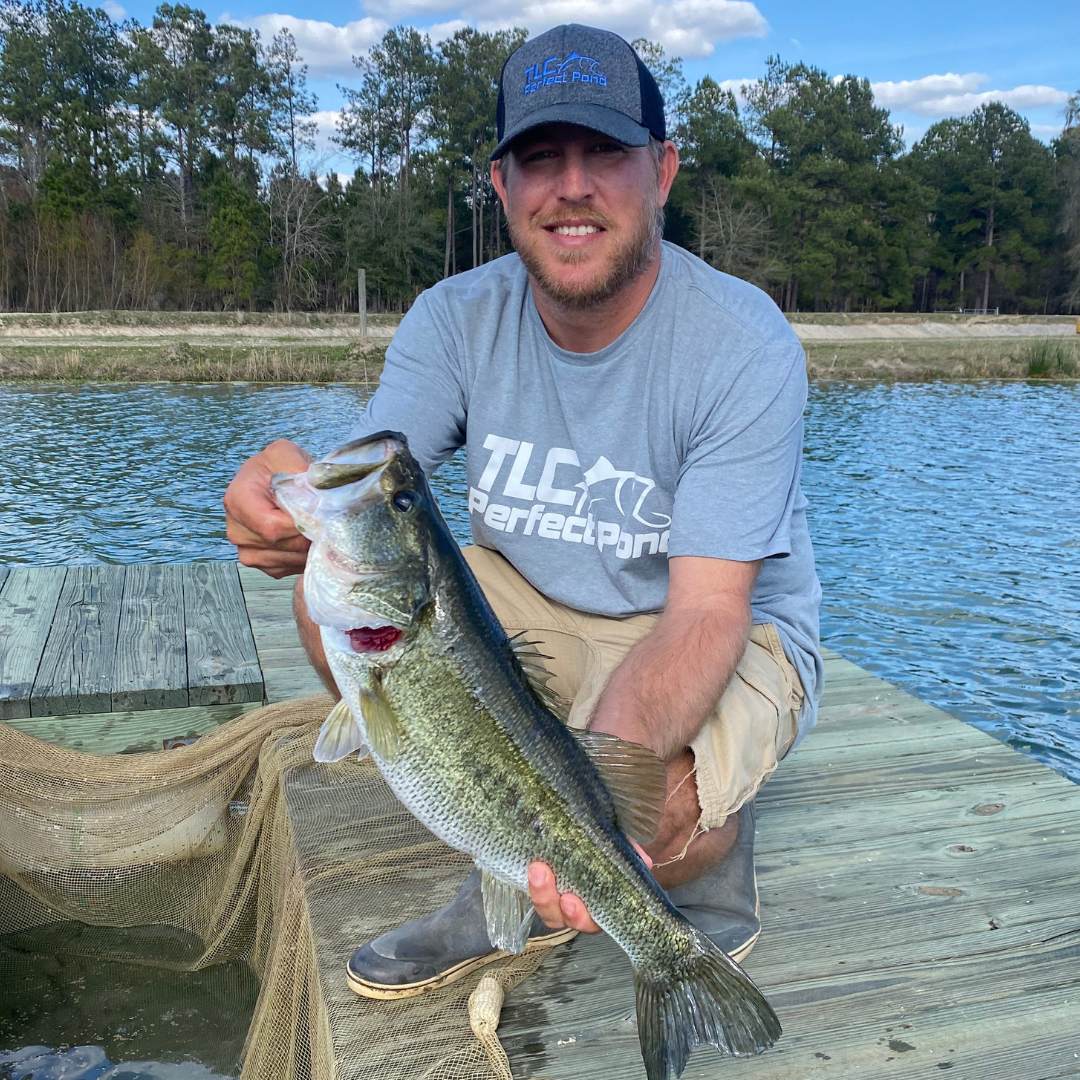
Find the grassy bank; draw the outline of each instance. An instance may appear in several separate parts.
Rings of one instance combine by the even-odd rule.
[[[139,328],[154,331],[178,332],[190,327],[211,327],[229,330],[239,327],[272,328],[286,331],[291,328],[338,330],[356,332],[359,325],[358,313],[318,312],[234,312],[98,310],[90,311],[36,313],[12,312],[0,313],[0,332],[11,333],[19,330],[42,331],[89,330],[115,328]],[[397,314],[368,313],[368,328],[396,327],[402,317]]]
[[[369,337],[362,341],[356,314],[320,313],[271,314],[107,311],[48,314],[0,314],[0,381],[115,382],[175,381],[180,382],[373,382],[379,379],[387,345],[401,316],[369,315]],[[813,380],[906,381],[977,379],[1080,379],[1080,335],[1060,335],[1061,317],[1023,317],[1024,326],[1047,325],[1052,336],[893,338],[804,341],[808,374]],[[791,316],[792,322],[844,327],[870,323],[989,322],[1004,325],[1022,317],[873,315],[802,314]]]
[[[799,312],[785,314],[788,321],[794,325],[807,325],[841,327],[868,326],[908,326],[922,324],[953,326],[986,325],[992,326],[1045,325],[1073,325],[1077,320],[1078,315],[980,315],[949,312],[918,313],[914,312],[864,313],[829,313]]]
[[[0,347],[0,381],[81,382],[378,382],[385,355],[385,344],[317,345],[278,344],[234,346],[171,342],[167,344],[87,346],[57,345],[24,345]],[[1080,342],[1039,339],[1026,341],[976,340],[897,342],[823,342],[806,344],[808,376],[814,380],[873,381],[910,381],[988,379],[1044,379],[1067,380],[1080,378]]]
[[[805,345],[808,376],[817,380],[874,381],[913,381],[985,379],[1074,379],[1080,376],[1080,342],[1059,339],[999,340],[946,339],[922,341],[817,342]]]
[[[379,379],[385,354],[384,345],[294,345],[218,346],[180,342],[156,345],[74,347],[46,345],[0,347],[0,381],[106,382],[347,382],[375,382]]]

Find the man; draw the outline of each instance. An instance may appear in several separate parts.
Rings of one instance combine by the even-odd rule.
[[[661,241],[661,212],[678,167],[677,149],[666,137],[662,98],[651,75],[624,40],[606,31],[568,24],[528,41],[507,60],[501,80],[492,182],[503,203],[515,253],[421,293],[389,347],[381,384],[354,434],[400,429],[427,473],[466,445],[473,546],[464,552],[505,629],[539,642],[554,674],[552,687],[573,703],[569,721],[651,747],[668,765],[668,802],[659,835],[645,850],[657,879],[687,916],[737,959],[750,950],[759,928],[753,857],[753,797],[797,738],[813,724],[821,682],[817,621],[820,596],[799,482],[806,383],[804,354],[787,322],[766,295]],[[472,875],[450,906],[359,947],[348,964],[350,985],[371,997],[407,996],[450,981],[496,957],[486,936],[477,876]],[[277,577],[303,570],[306,544],[268,495],[272,474],[304,470],[310,457],[292,443],[276,442],[243,465],[225,496],[229,535],[244,562]],[[529,874],[537,917],[529,947],[542,948],[582,931],[599,932],[579,898],[558,894],[550,867],[534,862]],[[334,685],[297,587],[296,617],[309,655],[330,688]]]

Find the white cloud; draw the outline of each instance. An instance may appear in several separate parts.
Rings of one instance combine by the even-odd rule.
[[[299,18],[284,14],[265,14],[246,19],[231,19],[228,14],[222,14],[221,21],[257,29],[266,44],[281,28],[288,28],[296,40],[299,53],[313,78],[341,79],[347,81],[355,77],[356,71],[351,57],[361,54],[380,39],[389,27],[389,23],[375,17],[367,17],[338,26],[328,22]]]
[[[744,0],[600,0],[528,0],[513,18],[508,11],[502,22],[528,26],[533,34],[564,22],[577,22],[606,28],[621,34],[629,40],[640,37],[659,42],[669,54],[691,59],[707,57],[713,53],[717,43],[739,37],[764,37],[768,31],[768,24],[755,5]],[[498,0],[499,6],[512,7],[506,0]]]
[[[765,37],[770,27],[752,0],[477,0],[464,9],[461,0],[368,0],[363,6],[366,17],[341,25],[283,14],[268,14],[235,20],[225,13],[220,21],[255,28],[267,42],[284,26],[291,31],[312,78],[353,79],[352,58],[376,43],[393,23],[412,20],[424,23],[436,15],[448,16],[425,30],[436,42],[452,35],[458,29],[471,24],[485,31],[525,26],[533,36],[561,23],[576,22],[610,29],[630,40],[643,36],[664,46],[668,54],[694,60],[712,55],[717,43],[740,37]]]
[[[339,152],[340,148],[331,141],[336,129],[336,123],[340,113],[332,110],[320,110],[311,115],[310,119],[316,123],[315,147],[317,151]]]
[[[757,80],[752,78],[747,78],[743,79],[730,79],[718,80],[718,85],[721,89],[729,91],[733,94],[740,108],[746,104],[746,99],[743,92],[743,87],[751,87],[757,85]]]
[[[1041,141],[1048,142],[1061,136],[1063,131],[1063,124],[1030,124],[1030,129],[1033,136]]]
[[[334,175],[342,188],[345,188],[352,180],[355,175],[351,173],[335,172],[333,174],[325,173],[317,176],[317,182],[325,189],[326,189],[330,175]]]
[[[430,37],[433,42],[439,42],[452,37],[455,32],[468,26],[470,24],[465,20],[456,18],[443,22],[434,24],[425,31]]]
[[[533,36],[561,23],[573,22],[603,27],[621,34],[629,40],[642,36],[661,43],[670,54],[690,59],[710,56],[717,43],[739,37],[764,37],[768,31],[768,23],[751,0],[476,0],[463,9],[461,0],[367,0],[365,11],[395,21],[411,16],[423,20],[442,13],[452,18],[431,28],[429,32],[436,42],[460,26],[472,23],[485,31],[525,26]]]
[[[111,19],[118,22],[124,19],[127,13],[125,8],[113,0],[106,0],[100,5],[109,17]]]
[[[937,117],[966,114],[990,101],[997,101],[1019,110],[1044,106],[1059,106],[1068,102],[1068,93],[1049,86],[1037,85],[1023,85],[1003,90],[979,90],[990,81],[987,75],[979,73],[947,74],[933,75],[914,80],[872,83],[872,88],[876,104],[881,107],[904,110],[920,116]]]

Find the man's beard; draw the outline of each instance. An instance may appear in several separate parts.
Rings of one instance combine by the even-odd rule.
[[[548,298],[564,308],[579,310],[590,308],[608,301],[648,269],[654,257],[657,243],[662,233],[662,213],[654,204],[644,206],[641,215],[624,243],[616,247],[603,277],[575,284],[564,282],[547,270],[540,256],[538,239],[533,232],[569,220],[594,224],[611,232],[610,220],[590,206],[565,206],[557,214],[537,215],[527,227],[521,228],[509,214],[507,224],[513,246],[529,274]],[[572,266],[589,257],[585,252],[572,250],[553,256],[564,265]]]

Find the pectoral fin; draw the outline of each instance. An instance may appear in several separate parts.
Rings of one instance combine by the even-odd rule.
[[[397,755],[403,730],[399,719],[386,695],[380,678],[376,675],[372,678],[371,687],[361,691],[361,705],[367,737],[375,754],[387,762],[393,760]]]
[[[575,736],[597,769],[614,802],[617,822],[625,834],[643,845],[656,838],[665,807],[667,778],[666,765],[648,748],[602,732],[571,729],[571,733]]]
[[[322,725],[312,756],[317,761],[326,763],[338,761],[354,751],[363,750],[361,757],[367,756],[368,751],[361,728],[343,698],[333,708]]]
[[[481,870],[481,885],[488,936],[493,946],[511,953],[524,953],[532,922],[534,911],[530,898],[527,894],[495,877],[486,870]]]

